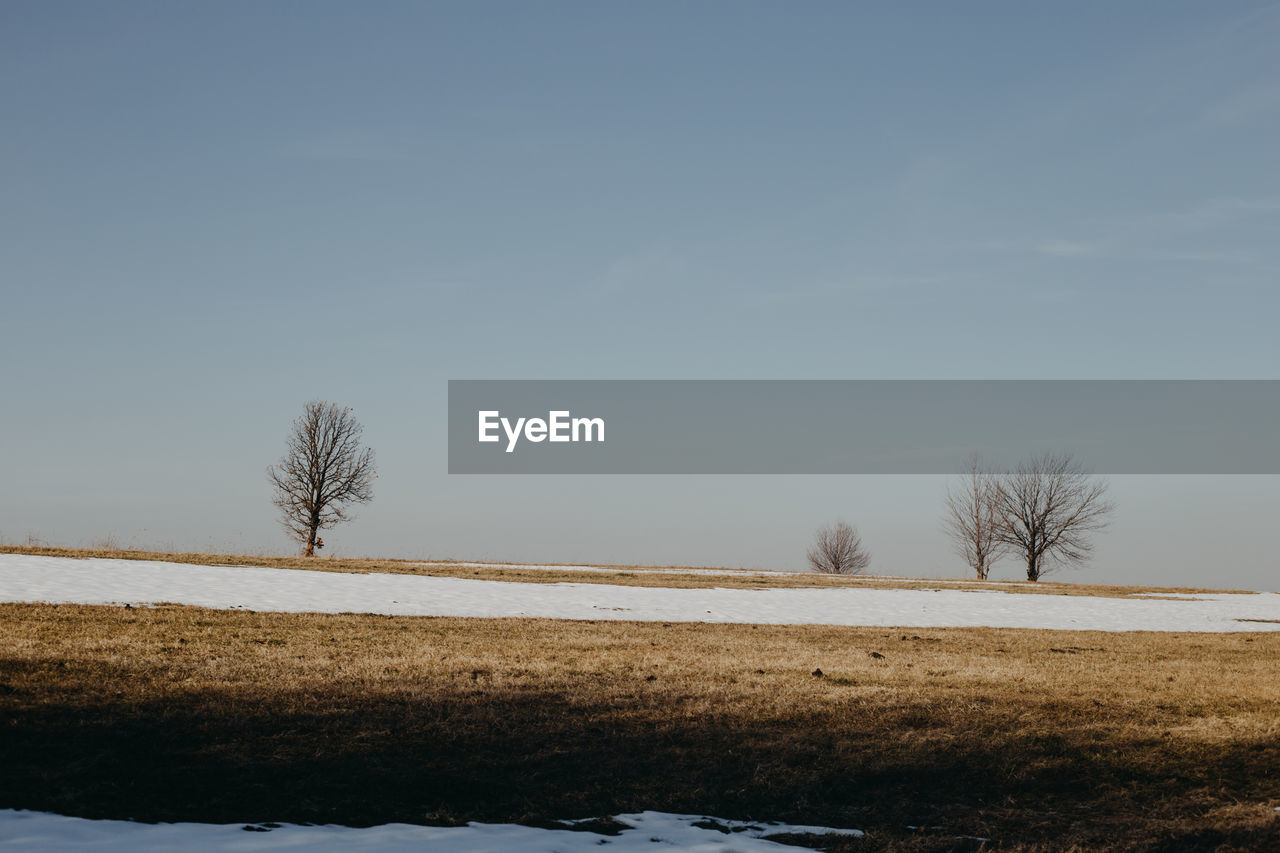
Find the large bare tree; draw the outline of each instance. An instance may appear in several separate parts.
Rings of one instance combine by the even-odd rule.
[[[811,568],[816,572],[827,574],[856,574],[867,568],[870,563],[870,555],[864,548],[860,537],[855,528],[848,523],[840,522],[820,528],[816,533],[814,546],[808,551],[807,556]]]
[[[1000,535],[1003,518],[1000,507],[1000,486],[998,478],[984,468],[980,454],[970,455],[967,469],[958,482],[948,486],[945,500],[946,510],[943,521],[944,530],[951,540],[955,551],[974,569],[979,580],[987,580],[993,563],[1007,552],[1008,547]]]
[[[1001,477],[998,499],[1001,518],[1000,537],[1003,543],[1024,556],[1028,581],[1036,581],[1044,574],[1058,567],[1082,562],[1093,552],[1092,535],[1108,526],[1114,504],[1106,499],[1107,483],[1090,475],[1070,454],[1045,452],[1022,463],[1013,471]]]
[[[277,465],[268,467],[268,477],[274,488],[273,502],[280,509],[282,526],[301,546],[303,556],[311,557],[324,544],[318,533],[350,519],[349,506],[372,500],[372,482],[376,476],[373,450],[359,446],[363,428],[350,408],[323,401],[305,403],[303,415],[293,421],[285,454]]]

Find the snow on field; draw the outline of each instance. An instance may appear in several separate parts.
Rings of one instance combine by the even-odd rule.
[[[1120,631],[1131,630],[1219,632],[1280,630],[1280,594],[1192,594],[1176,597],[1101,597],[1025,594],[973,589],[868,589],[864,588],[682,589],[579,583],[518,583],[398,574],[362,574],[236,566],[213,566],[107,559],[81,559],[0,554],[0,601],[38,601],[94,604],[173,602],[214,608],[296,612],[360,612],[384,614],[484,617],[538,617],[576,619],[923,627],[968,626]]]
[[[707,576],[777,576],[778,571],[721,568],[667,567],[635,567],[539,564],[478,562],[437,562],[425,561],[416,564],[426,567],[454,567],[560,571],[617,574],[673,574]]]
[[[465,827],[435,827],[397,824],[369,827],[174,823],[170,824],[146,824],[127,821],[96,821],[28,811],[0,810],[0,846],[54,853],[64,851],[101,851],[105,853],[143,853],[187,849],[249,853],[304,849],[310,851],[448,851],[452,853],[503,853],[514,850],[536,853],[582,853],[604,849],[618,853],[674,848],[699,853],[794,851],[798,848],[768,841],[766,836],[792,832],[862,836],[860,831],[777,824],[756,824],[654,812],[620,815],[614,819],[630,827],[611,837],[588,831],[540,829],[516,825],[472,823]],[[725,829],[708,828],[709,821]]]

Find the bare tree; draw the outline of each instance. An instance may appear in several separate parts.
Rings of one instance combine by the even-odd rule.
[[[311,557],[323,544],[317,533],[349,519],[348,505],[368,502],[372,497],[372,482],[375,476],[373,450],[359,447],[363,429],[350,408],[323,401],[305,403],[303,414],[293,422],[285,454],[277,465],[268,467],[268,477],[274,488],[273,503],[280,509],[282,526],[301,545],[303,556]]]
[[[864,550],[861,539],[855,528],[847,523],[839,522],[821,528],[816,532],[815,545],[807,553],[809,564],[815,572],[827,574],[856,574],[867,568],[870,563],[870,554]]]
[[[1013,472],[1002,476],[998,496],[1001,519],[1000,538],[1001,542],[1025,556],[1027,580],[1036,581],[1044,574],[1060,566],[1083,562],[1093,551],[1091,536],[1107,527],[1114,504],[1106,499],[1107,483],[1091,476],[1070,454],[1046,452],[1021,463]]]
[[[944,530],[951,539],[956,552],[974,569],[979,580],[986,580],[993,563],[1007,552],[1008,547],[1001,537],[1002,516],[999,503],[1000,488],[997,477],[985,469],[979,454],[975,453],[969,457],[968,468],[958,483],[947,487],[946,512],[943,521]]]

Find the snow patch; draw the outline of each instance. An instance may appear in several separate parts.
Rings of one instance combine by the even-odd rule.
[[[290,612],[354,612],[374,614],[480,617],[538,617],[555,619],[833,625],[887,627],[995,627],[1069,630],[1205,632],[1280,631],[1280,594],[1203,594],[1192,599],[1163,597],[1123,598],[1009,593],[997,590],[844,587],[747,589],[642,587],[584,583],[515,583],[462,578],[373,573],[361,574],[244,566],[213,566],[111,559],[87,559],[0,554],[0,601],[99,604],[142,604],[166,602],[214,608]]]
[[[157,853],[180,849],[245,853],[272,853],[285,850],[406,853],[499,853],[516,850],[538,853],[595,853],[602,850],[625,853],[675,848],[693,853],[775,853],[797,848],[767,840],[768,836],[790,833],[862,837],[861,830],[722,820],[703,816],[646,812],[614,816],[613,821],[626,826],[617,836],[570,829],[541,829],[512,824],[471,823],[464,827],[438,827],[398,824],[359,828],[330,825],[161,823],[151,824],[113,820],[91,820],[30,811],[0,810],[0,846],[54,853],[96,851],[103,853]]]
[[[442,562],[420,561],[415,564],[426,567],[451,568],[456,567],[531,570],[581,572],[616,574],[667,574],[717,576],[784,576],[798,574],[794,572],[771,571],[767,570],[653,567],[618,567],[583,565],[571,565],[476,562]]]

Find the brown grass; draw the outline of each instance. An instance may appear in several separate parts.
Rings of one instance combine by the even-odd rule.
[[[759,572],[725,568],[670,566],[613,565],[571,566],[509,563],[474,566],[461,561],[419,561],[381,558],[293,557],[162,552],[118,549],[0,545],[0,554],[8,553],[58,557],[145,560],[210,565],[240,565],[355,573],[395,573],[515,582],[550,583],[565,582],[676,588],[814,588],[837,587],[877,588],[988,589],[1014,593],[1127,597],[1149,593],[1226,593],[1251,594],[1243,591],[1185,587],[1124,586],[1045,581],[976,582],[961,578],[931,579],[866,576],[837,576],[803,572]]]
[[[542,821],[649,809],[863,828],[870,838],[827,843],[829,850],[977,850],[958,835],[994,839],[984,850],[1249,850],[1280,849],[1280,634],[1178,635],[964,629],[929,630],[252,613],[177,607],[147,608],[0,604],[0,806],[100,817],[231,822]]]

